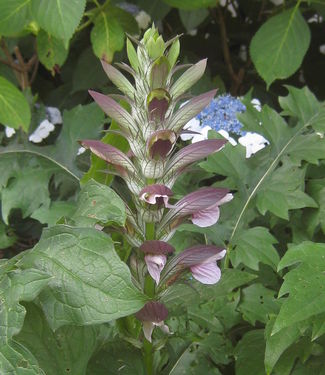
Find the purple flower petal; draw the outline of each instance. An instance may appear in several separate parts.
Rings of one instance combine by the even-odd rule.
[[[100,158],[114,165],[120,166],[132,173],[136,173],[136,169],[130,159],[122,152],[116,148],[110,145],[97,140],[84,140],[80,142],[82,146],[89,149],[96,155]]]
[[[139,320],[144,321],[142,322],[147,321],[155,323],[159,323],[163,321],[167,318],[168,314],[168,311],[164,304],[155,301],[151,301],[146,303],[144,307],[135,314],[135,315]]]
[[[176,133],[180,132],[181,130],[186,124],[189,121],[204,109],[208,105],[215,95],[217,90],[213,90],[198,96],[192,99],[186,104],[181,107],[173,116],[170,121],[166,126],[167,128],[172,130]]]
[[[200,227],[208,227],[213,225],[218,221],[220,214],[220,212],[218,204],[216,204],[206,209],[199,211],[198,211],[192,215],[191,219],[192,223]]]
[[[146,241],[138,248],[146,254],[154,254],[159,255],[161,254],[166,255],[174,252],[175,251],[174,247],[167,243],[167,242],[156,240],[148,240]]]
[[[219,268],[216,263],[217,262],[211,262],[190,267],[190,269],[194,278],[198,281],[204,284],[207,284],[211,285],[216,283],[220,280],[221,274],[221,272]]]
[[[164,185],[156,184],[152,184],[154,185],[149,185],[144,188],[140,191],[139,196],[140,200],[142,200],[148,203],[153,205],[155,204],[159,205],[159,206],[163,204],[167,205],[169,197],[173,195],[173,192],[169,188]]]
[[[89,89],[89,93],[105,113],[119,124],[123,130],[136,136],[138,132],[136,124],[131,116],[128,112],[112,99],[109,97],[100,93],[90,90]]]
[[[221,259],[226,255],[226,250],[222,248],[218,248],[212,245],[198,245],[193,247],[192,247],[185,250],[177,256],[175,258],[176,263],[181,265],[185,267],[191,267],[196,265],[210,263]]]
[[[169,130],[161,130],[156,132],[151,135],[147,142],[147,147],[150,158],[156,160],[165,159],[172,150],[176,141],[176,137],[175,133]]]
[[[153,323],[149,321],[145,321],[141,324],[143,324],[143,332],[146,339],[151,343],[152,341],[152,334],[154,327],[154,323]]]
[[[145,256],[145,260],[147,267],[148,271],[151,276],[155,281],[157,285],[159,284],[160,276],[161,272],[163,269],[166,263],[167,259],[166,255],[152,255],[148,254]]]
[[[227,140],[223,139],[212,139],[208,140],[203,140],[187,146],[182,149],[172,157],[168,164],[166,168],[166,173],[174,173],[174,171],[178,170],[192,163],[208,156],[209,155],[222,149],[227,142]]]

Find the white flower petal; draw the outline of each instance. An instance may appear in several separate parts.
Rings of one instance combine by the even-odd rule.
[[[46,107],[46,111],[49,117],[49,121],[53,124],[55,125],[58,124],[62,124],[63,122],[60,110],[58,108],[54,107]]]
[[[38,143],[42,142],[42,140],[48,137],[51,131],[52,132],[55,128],[55,126],[50,122],[46,119],[44,120],[43,120],[35,130],[29,137],[29,140],[34,143]]]
[[[15,129],[7,126],[5,128],[5,133],[7,138],[11,138],[16,132]]]

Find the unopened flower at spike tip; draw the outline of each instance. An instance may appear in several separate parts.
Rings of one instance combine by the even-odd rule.
[[[142,309],[134,315],[143,323],[143,329],[144,335],[149,342],[153,340],[151,338],[154,327],[157,326],[165,333],[169,333],[169,329],[167,325],[163,324],[168,315],[168,311],[164,304],[158,302],[152,301],[147,303]]]
[[[145,253],[145,260],[147,267],[148,271],[151,276],[155,281],[158,286],[159,283],[160,275],[167,261],[167,255],[174,252],[174,248],[166,242],[157,240],[147,240],[140,246],[140,250]]]

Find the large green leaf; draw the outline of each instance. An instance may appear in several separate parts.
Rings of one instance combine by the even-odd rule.
[[[272,290],[265,288],[262,284],[256,283],[243,289],[242,292],[243,295],[242,300],[238,308],[242,313],[245,320],[246,320],[254,326],[257,320],[263,323],[267,323],[269,314],[277,314],[280,306],[279,301],[275,299],[276,292]]]
[[[50,228],[44,231],[40,241],[34,248],[22,261],[22,267],[36,267],[50,274],[52,278],[48,286],[39,296],[42,307],[52,329],[56,329],[64,325],[85,325],[103,323],[124,316],[129,315],[141,309],[147,298],[133,286],[128,268],[119,258],[114,249],[113,242],[107,235],[95,229],[87,228],[73,228],[62,225]]]
[[[21,31],[30,19],[29,8],[31,0],[0,0],[0,35],[7,36],[15,35]]]
[[[94,53],[98,57],[108,62],[112,62],[115,51],[119,51],[123,48],[124,42],[124,33],[122,28],[119,23],[116,19],[109,16],[102,11],[99,16],[95,19],[95,23],[93,28],[91,32],[91,41]]]
[[[29,106],[27,101],[22,93],[11,83],[4,78],[0,77],[0,123],[17,129],[21,127],[25,131],[27,131],[29,127],[31,118],[31,114]]]
[[[264,350],[265,346],[264,337],[264,330],[260,329],[247,332],[239,342],[235,349],[236,371],[236,375],[246,375],[250,374],[259,375],[265,375],[264,366]]]
[[[100,63],[100,60],[95,56],[91,47],[88,47],[81,53],[73,70],[72,83],[73,87],[72,89],[72,93],[79,91],[85,91],[91,88],[93,89],[103,87],[107,81],[107,77]]]
[[[39,30],[41,31],[37,35],[37,48],[38,56],[40,61],[47,69],[52,70],[56,65],[60,67],[65,61],[67,57],[68,53],[68,49],[64,45],[63,41],[49,34],[43,30]]]
[[[50,34],[60,39],[64,39],[66,46],[72,36],[82,17],[86,4],[86,0],[32,0],[31,9],[33,15],[39,25]]]
[[[234,266],[237,267],[240,263],[255,270],[259,270],[259,263],[269,264],[275,271],[280,259],[276,250],[273,245],[278,242],[269,232],[266,228],[260,227],[254,227],[245,231],[239,232],[238,236],[234,237],[233,244],[236,250],[231,252],[231,259]]]
[[[299,2],[296,7],[283,12],[269,19],[257,32],[251,41],[250,52],[253,62],[258,72],[266,82],[268,87],[275,79],[283,79],[288,77],[294,73],[300,66],[309,46],[311,37],[309,28],[299,10]]]
[[[35,305],[31,303],[26,304],[27,309],[27,313],[23,327],[18,336],[14,340],[25,346],[37,359],[40,366],[47,375],[71,374],[85,375],[88,362],[97,345],[97,338],[99,337],[101,326],[97,325],[89,327],[80,327],[70,326],[62,327],[53,332],[49,326],[41,310]]]
[[[93,225],[98,222],[104,225],[111,224],[115,224],[119,226],[124,226],[126,218],[125,204],[115,191],[108,187],[93,180],[89,180],[82,188],[77,203],[77,208],[72,217],[76,224],[80,226]]]
[[[265,355],[265,368],[268,374],[270,374],[282,355],[291,345],[297,341],[301,334],[300,327],[296,324],[286,328],[279,332],[273,335],[271,335],[273,327],[275,320],[275,316],[267,323],[265,331],[266,346]],[[292,365],[295,360],[295,356],[291,356],[292,360]]]
[[[283,304],[273,327],[273,333],[279,332],[282,329],[288,327],[297,322],[305,320],[311,317],[325,312],[325,291],[324,286],[325,276],[325,244],[305,242],[299,245],[290,247],[283,257],[280,261],[278,268],[280,270],[298,263],[297,267],[290,270],[284,277],[284,282],[279,292],[279,298],[289,293],[289,296],[283,300]]]
[[[32,213],[31,217],[37,220],[41,223],[50,226],[54,226],[58,221],[58,220],[64,216],[67,217],[71,217],[76,209],[76,205],[74,202],[60,201],[52,201],[49,207],[43,205],[36,210]]]

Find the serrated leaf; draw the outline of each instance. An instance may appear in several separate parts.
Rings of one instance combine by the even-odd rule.
[[[29,127],[31,119],[31,114],[29,106],[27,101],[23,94],[11,83],[5,79],[0,76],[0,123],[7,126],[17,129],[21,128],[25,131],[27,131]]]
[[[283,218],[288,218],[288,210],[303,207],[317,207],[316,202],[305,193],[305,168],[302,161],[306,159],[311,162],[319,162],[318,158],[323,158],[324,139],[315,134],[316,128],[313,128],[313,119],[320,118],[322,105],[310,106],[309,116],[304,117],[304,121],[290,121],[294,124],[290,127],[279,114],[267,106],[263,106],[261,113],[257,111],[246,101],[246,112],[238,116],[246,131],[252,131],[263,135],[271,142],[265,148],[249,159],[245,159],[245,148],[240,145],[234,147],[228,143],[219,153],[210,156],[200,166],[208,172],[218,174],[227,178],[214,184],[218,187],[228,187],[235,191],[233,200],[223,207],[218,225],[200,231],[207,235],[209,239],[215,243],[221,244],[229,241],[231,246],[235,235],[247,228],[248,224],[259,216],[255,208],[257,199],[257,206],[261,214],[270,211]],[[296,96],[291,98],[291,91],[286,99],[295,102],[298,109],[300,102],[304,100],[309,101],[309,91],[305,89],[299,89],[300,96],[298,102]],[[210,131],[209,135],[215,138],[221,137]]]
[[[32,0],[31,5],[31,11],[35,19],[42,29],[46,30],[50,34],[59,39],[63,39],[66,45],[67,45],[74,32],[81,20],[86,4],[86,0],[72,0],[68,1],[62,0]]]
[[[26,267],[34,266],[50,274],[52,278],[48,286],[39,296],[40,302],[47,319],[52,329],[56,329],[64,325],[86,325],[103,323],[124,316],[129,315],[141,309],[146,301],[146,297],[133,286],[129,269],[119,258],[114,249],[112,240],[104,233],[92,228],[73,228],[61,225],[44,230],[40,241],[34,248],[22,261],[21,266]]]
[[[300,326],[295,324],[289,327],[282,330],[278,333],[271,335],[273,327],[275,320],[274,316],[267,324],[265,330],[266,347],[265,354],[265,367],[267,374],[271,374],[272,370],[279,360],[281,356],[293,343],[297,341],[301,334],[299,327]],[[295,360],[295,357],[291,355],[292,365]]]
[[[268,211],[288,221],[289,217],[288,211],[291,209],[296,209],[306,207],[317,207],[317,203],[309,196],[302,191],[301,185],[304,180],[305,172],[304,170],[295,166],[287,162],[273,172],[272,179],[268,181],[268,184],[264,184],[257,195],[257,199],[256,206],[263,216]],[[286,177],[290,175],[290,179]]]
[[[4,167],[9,162],[13,160],[19,164],[11,170],[10,179],[6,185],[1,191],[2,205],[2,214],[4,222],[7,224],[11,210],[15,208],[20,209],[24,218],[30,215],[38,208],[42,205],[48,207],[50,203],[49,191],[48,186],[50,177],[57,171],[57,167],[53,164],[44,161],[39,164],[35,163],[35,160],[29,158],[19,159],[13,154],[6,157],[2,156],[1,163]],[[37,194],[35,194],[35,186],[37,186]]]
[[[19,334],[15,337],[15,341],[23,345],[34,355],[41,367],[47,375],[57,375],[66,373],[84,375],[86,372],[87,365],[90,358],[97,346],[97,338],[99,335],[101,326],[81,327],[68,326],[59,328],[57,331],[53,332],[49,326],[41,310],[35,305],[30,303],[26,304],[27,310],[27,315],[22,329]]]
[[[91,32],[91,41],[94,53],[98,57],[108,62],[112,62],[115,51],[119,51],[123,48],[124,42],[124,33],[122,28],[119,23],[116,19],[110,17],[103,12],[102,11],[98,17],[95,20],[94,26]]]
[[[286,97],[279,97],[279,102],[283,110],[283,114],[291,116],[305,123],[309,123],[316,131],[325,131],[325,108],[324,104],[319,102],[313,93],[306,87],[300,89],[290,86],[286,86],[289,93]]]
[[[244,334],[243,338],[240,340],[235,349],[236,369],[236,375],[245,375],[249,374],[260,375],[265,375],[264,364],[264,351],[265,347],[264,336],[264,330],[260,329],[250,331]]]
[[[198,300],[202,301],[223,296],[227,296],[230,292],[239,287],[248,283],[256,278],[256,275],[255,275],[235,269],[227,269],[222,272],[222,276],[220,280],[216,285],[210,286],[204,285],[192,280],[190,284],[177,284],[169,288],[167,293],[162,297],[162,300],[169,310],[185,307],[187,307],[192,304],[196,305]]]
[[[66,59],[68,54],[68,50],[65,46],[62,40],[58,39],[44,31],[40,29],[40,31],[37,35],[37,51],[40,62],[49,70],[52,70],[56,65],[60,67],[64,63]]]
[[[279,301],[275,299],[276,292],[264,287],[261,283],[256,283],[247,287],[242,290],[242,299],[239,306],[238,305],[238,310],[243,314],[243,318],[247,321],[254,326],[257,320],[258,321],[263,323],[267,323],[269,314],[278,314],[280,306]]]
[[[19,33],[30,20],[29,9],[30,4],[32,0],[12,0],[8,1],[4,0],[0,2],[0,35],[7,36],[11,36]]]
[[[305,242],[299,245],[290,247],[280,261],[278,268],[280,270],[293,265],[300,264],[284,275],[284,282],[281,287],[279,293],[279,298],[289,293],[289,296],[283,300],[283,304],[274,325],[272,333],[277,333],[282,329],[321,313],[325,312],[325,289],[324,285],[325,263],[325,245],[320,243]]]
[[[82,188],[78,198],[77,208],[72,217],[76,224],[77,225],[82,223],[84,226],[93,225],[98,222],[104,225],[111,224],[115,224],[119,226],[124,226],[126,218],[125,204],[115,191],[108,187],[93,180],[89,180]]]
[[[309,28],[298,8],[300,4],[271,18],[265,23],[261,27],[254,36],[251,42],[250,49],[252,60],[258,72],[266,82],[268,87],[274,80],[287,78],[293,74],[300,66],[309,46],[311,37]]]
[[[68,217],[72,216],[73,212],[74,212],[76,207],[75,203],[64,201],[52,201],[49,207],[43,205],[32,213],[31,217],[37,220],[41,223],[50,226],[54,226],[60,218],[64,216]]]
[[[259,270],[259,263],[263,263],[269,265],[275,270],[276,270],[280,258],[274,246],[277,241],[269,232],[265,227],[255,227],[241,232],[233,238],[233,242],[235,249],[231,251],[231,255],[232,264],[236,267],[240,264],[247,266],[254,270]]]

